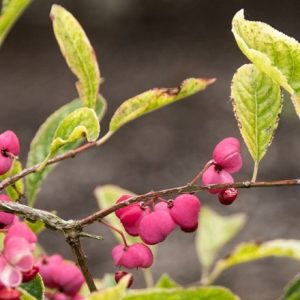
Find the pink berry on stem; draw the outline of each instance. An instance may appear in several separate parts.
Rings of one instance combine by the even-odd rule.
[[[148,215],[144,216],[140,223],[139,230],[139,234],[142,240],[147,244],[151,245],[156,244],[165,240],[168,235],[175,229],[176,225],[170,214],[169,207],[168,209],[168,204],[164,202],[159,202],[161,203],[156,204],[153,212],[149,213]]]
[[[194,195],[188,194],[183,194],[176,197],[173,201],[172,207],[170,209],[170,214],[176,224],[180,226],[183,231],[187,232],[191,232],[196,230],[198,226],[198,221],[201,204],[199,198]]]
[[[19,141],[17,137],[13,131],[7,130],[9,131],[6,131],[0,135],[0,175],[4,174],[11,168],[12,162],[12,155],[14,156],[18,156],[20,148],[19,143]]]
[[[240,143],[238,139],[231,137],[224,139],[216,145],[216,146],[213,152],[213,158],[217,165],[218,165],[223,169],[232,174],[237,172],[241,169],[242,165],[242,160],[240,152]]]
[[[203,185],[219,184],[232,183],[234,182],[233,177],[225,170],[221,169],[217,166],[215,165],[211,165],[211,166],[207,168],[207,170],[203,173],[202,178]],[[215,194],[219,193],[224,189],[209,189],[208,191],[213,194]]]
[[[14,222],[16,218],[14,214],[5,212],[0,212],[0,229],[6,228],[6,227],[10,225]],[[0,194],[0,200],[6,202],[11,201],[11,200],[8,196],[4,194]]]
[[[232,204],[237,197],[238,193],[238,190],[234,188],[229,188],[219,193],[219,202],[224,205],[228,205]]]

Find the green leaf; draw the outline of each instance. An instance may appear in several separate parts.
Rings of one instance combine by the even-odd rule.
[[[45,159],[48,154],[51,144],[58,126],[65,117],[76,110],[82,106],[80,99],[77,99],[63,106],[52,114],[48,118],[39,129],[31,143],[30,150],[28,155],[27,166],[28,167],[32,166],[41,162]],[[52,171],[57,164],[53,165],[49,165],[39,172],[31,174],[26,177],[27,197],[29,205],[33,207],[38,192],[42,183],[51,170]],[[100,121],[104,115],[106,108],[106,102],[102,96],[99,96],[97,103],[96,110],[98,116]],[[62,149],[60,149],[59,154],[63,154],[81,144],[81,140],[66,146]]]
[[[174,102],[182,99],[192,95],[204,89],[215,81],[215,79],[189,78],[182,82],[182,83],[179,87],[171,88],[155,88],[153,89],[138,95],[126,101],[117,109],[112,118],[110,124],[110,132],[114,132],[127,123],[141,116],[151,112]]]
[[[245,224],[246,220],[246,216],[243,214],[236,214],[228,216],[222,216],[218,214],[211,209],[207,207],[203,207],[201,210],[199,224],[200,222],[200,226],[196,236],[196,240],[195,240],[197,252],[199,259],[202,265],[203,279],[207,276],[208,272],[217,256],[218,252],[242,229]]]
[[[45,228],[45,224],[41,220],[35,221],[25,220],[26,225],[36,234],[40,234]]]
[[[12,185],[5,188],[5,190],[7,194],[11,199],[15,201],[20,199],[20,198],[24,193],[24,183],[23,179],[20,179]],[[4,180],[6,178],[10,177],[19,173],[22,171],[22,165],[20,161],[16,160],[15,159],[11,168],[8,172],[1,176],[0,175],[0,180]]]
[[[288,285],[284,290],[284,296],[280,299],[283,300],[299,300],[300,298],[300,275],[298,274]]]
[[[125,194],[135,196],[135,194],[118,186],[112,185],[104,185],[96,188],[94,192],[96,198],[99,206],[102,210],[103,209],[113,206],[116,202],[117,199],[121,196]],[[119,220],[114,213],[112,213],[105,217],[106,220],[115,227],[118,228],[122,229],[123,227]],[[128,242],[130,243],[134,243],[141,240],[139,238],[130,236],[124,231],[125,236]],[[112,230],[112,232],[117,240],[117,241],[122,242],[122,239],[119,234]]]
[[[24,283],[20,285],[20,289],[23,295],[24,293],[25,295],[26,296],[22,299],[30,300],[30,297],[27,296],[29,295],[34,298],[32,299],[43,300],[44,298],[44,285],[41,276],[38,274],[37,274],[34,279],[27,283]]]
[[[289,37],[281,32],[262,22],[256,22],[245,20],[243,10],[240,10],[234,17],[232,23],[232,31],[238,45],[241,50],[255,66],[265,73],[292,95],[292,101],[298,116],[300,117],[300,44],[293,38]]]
[[[14,24],[21,15],[23,12],[32,1],[33,0],[4,0],[2,4],[2,8],[0,18],[0,46],[1,46],[5,38]]]
[[[97,96],[98,97],[100,81],[100,73],[95,53],[84,31],[78,21],[67,10],[60,6],[55,4],[52,7],[50,14],[53,24],[54,32],[62,53],[65,58],[68,65],[73,73],[77,76],[78,80],[76,84],[77,90],[81,99],[86,107],[95,108]]]
[[[103,290],[95,292],[89,295],[86,299],[87,300],[121,300],[125,294],[126,289],[128,284],[129,277],[128,275],[124,277],[123,277],[118,284],[114,287],[107,288]]]
[[[260,244],[255,242],[249,242],[240,244],[229,256],[217,262],[214,269],[211,273],[209,282],[213,282],[223,271],[236,265],[253,261],[269,257],[283,257],[293,259],[300,260],[300,240],[288,240],[278,239],[276,240],[268,241]]]
[[[179,284],[172,279],[170,278],[168,274],[163,274],[158,281],[155,286],[157,288],[176,288],[180,286]]]
[[[185,300],[236,300],[240,299],[226,288],[211,286],[213,287],[205,287],[186,289],[153,289],[130,291],[127,294],[123,299],[124,300]]]
[[[85,108],[80,108],[72,112],[64,118],[57,128],[52,142],[50,147],[50,151],[39,168],[43,169],[49,159],[55,155],[62,147],[80,140],[84,137],[86,137],[87,141],[91,142],[95,141],[98,137],[100,132],[100,128],[97,116],[94,110],[89,108],[83,107]]]
[[[238,69],[233,78],[231,89],[231,96],[233,100],[233,104],[236,118],[238,122],[241,133],[251,155],[254,161],[258,164],[265,154],[269,145],[270,145],[276,129],[277,128],[282,107],[282,100],[280,86],[269,77],[260,71],[252,64],[244,65]]]

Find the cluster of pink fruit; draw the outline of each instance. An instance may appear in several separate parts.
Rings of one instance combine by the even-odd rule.
[[[20,293],[15,288],[19,286],[22,283],[30,281],[34,278],[39,269],[35,266],[33,253],[37,240],[36,236],[25,223],[20,221],[19,218],[10,213],[0,212],[0,223],[1,231],[4,236],[3,248],[1,252],[0,261],[0,299],[20,299]],[[11,201],[8,196],[1,194],[0,196],[0,200],[5,202],[7,201]]]
[[[164,241],[170,233],[174,230],[177,224],[184,232],[191,232],[196,230],[198,226],[198,218],[201,205],[199,200],[195,195],[187,194],[181,194],[173,200],[156,199],[145,203],[134,203],[127,206],[116,211],[116,215],[119,219],[127,233],[133,236],[139,236],[145,244],[141,243],[136,243],[132,245],[120,244],[114,247],[112,251],[112,255],[115,265],[124,267],[129,269],[138,268],[147,268],[151,266],[153,262],[153,255],[150,248],[146,245],[153,245]],[[117,271],[115,277],[117,282],[128,273]],[[117,203],[125,201],[131,197],[130,195],[123,195],[117,201]],[[155,204],[156,200],[160,202]]]
[[[44,255],[38,260],[37,265],[39,269],[39,272],[43,279],[44,284],[49,290],[46,294],[47,299],[52,300],[81,300],[84,298],[78,294],[84,282],[84,278],[81,272],[77,266],[73,263],[65,260],[59,255],[46,256]]]
[[[231,174],[238,172],[242,166],[242,159],[240,151],[240,144],[239,140],[235,138],[230,137],[224,139],[217,144],[213,152],[213,159],[210,165],[204,172],[202,176],[202,181],[204,185],[219,184],[233,183],[234,180]],[[222,204],[227,205],[231,204],[236,198],[238,194],[238,190],[234,188],[229,188],[225,189],[209,189],[209,193],[218,194],[219,200]]]
[[[146,245],[153,245],[165,240],[168,235],[174,230],[177,224],[183,232],[192,232],[196,230],[198,226],[198,218],[201,206],[200,200],[195,195],[189,194],[181,194],[173,200],[165,200],[160,198],[141,203],[133,203],[119,209],[115,213],[127,233],[132,236],[139,236],[144,243],[136,243],[130,246],[125,242],[114,247],[112,251],[112,256],[116,266],[123,267],[130,269],[137,268],[147,268],[151,266],[153,262],[153,255],[150,248]],[[240,152],[240,142],[235,138],[230,137],[224,139],[217,144],[213,152],[213,159],[208,164],[202,175],[202,181],[204,185],[223,184],[235,182],[231,174],[238,172],[242,166],[242,160]],[[230,204],[236,199],[238,192],[235,188],[225,188],[221,189],[209,189],[210,193],[217,194],[220,202],[226,205]],[[115,278],[117,282],[128,273],[123,271],[116,271]],[[128,195],[123,195],[117,201],[117,203],[125,202],[132,196]],[[132,284],[133,278],[131,274],[129,286]]]
[[[45,285],[49,290],[46,295],[49,300],[80,300],[83,298],[78,294],[84,282],[84,278],[80,270],[73,263],[63,260],[61,256],[55,255],[49,257],[43,256],[36,260],[34,256],[35,245],[37,241],[37,237],[26,224],[13,214],[5,212],[0,212],[0,228],[1,232],[4,236],[3,243],[3,249],[1,249],[0,262],[0,300],[18,300],[22,298],[20,292],[17,288],[23,283],[29,282],[35,278],[38,272],[42,277]],[[13,164],[13,160],[17,158],[20,148],[18,139],[14,132],[10,131],[6,131],[0,135],[0,176],[9,171]],[[0,201],[6,202],[11,200],[6,194],[0,194]]]
[[[49,257],[43,256],[36,260],[34,256],[35,245],[37,241],[37,237],[26,224],[13,214],[5,212],[0,212],[0,225],[1,231],[4,236],[3,248],[0,257],[0,300],[17,300],[21,298],[21,295],[17,288],[19,286],[34,279],[37,273],[40,273],[47,288],[51,289],[47,294],[47,298],[51,300],[81,300],[82,298],[78,293],[84,281],[82,274],[76,265],[70,262],[63,260],[61,256],[55,255]],[[1,194],[0,201],[11,201],[7,195]]]

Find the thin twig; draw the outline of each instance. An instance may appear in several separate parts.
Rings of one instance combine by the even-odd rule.
[[[70,158],[74,158],[77,155],[91,148],[99,146],[103,144],[112,136],[111,132],[106,133],[103,137],[96,141],[95,142],[87,143],[73,150],[71,150],[67,152],[62,155],[59,155],[47,161],[46,166],[49,165],[54,164],[59,162]],[[33,173],[37,172],[42,164],[43,163],[39,163],[35,165],[24,169],[19,173],[3,180],[0,184],[0,190],[2,190],[7,187],[11,185],[30,174]]]
[[[80,225],[84,226],[100,220],[110,214],[123,207],[136,202],[145,201],[149,200],[153,198],[170,196],[174,194],[189,193],[193,193],[206,190],[213,189],[220,189],[232,187],[237,188],[267,187],[284,186],[289,186],[300,185],[300,179],[291,179],[287,180],[283,180],[266,182],[267,181],[255,182],[248,181],[242,182],[237,182],[229,184],[217,184],[204,186],[198,185],[192,185],[188,184],[184,186],[168,189],[157,191],[150,192],[145,194],[132,197],[123,202],[118,203],[108,208],[103,209],[92,214],[83,219],[78,221]]]

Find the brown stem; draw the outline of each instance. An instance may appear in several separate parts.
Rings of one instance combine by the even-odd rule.
[[[206,190],[213,189],[223,189],[232,187],[236,188],[267,187],[289,186],[300,185],[300,179],[291,179],[287,180],[284,180],[265,182],[266,181],[256,182],[247,181],[243,182],[236,182],[229,184],[215,184],[206,186],[196,185],[192,185],[188,184],[184,186],[152,192],[132,197],[123,202],[118,203],[108,208],[103,209],[94,213],[79,221],[80,225],[84,226],[100,220],[110,214],[121,208],[133,203],[137,202],[150,200],[152,198],[162,197],[169,196],[174,194],[189,193],[193,193]]]
[[[194,185],[198,180],[199,179],[201,178],[203,174],[214,162],[214,160],[210,160],[210,161],[206,163],[206,164],[203,168],[193,179],[190,183],[190,185]]]
[[[111,136],[113,134],[109,132],[97,141],[85,144],[73,150],[71,150],[62,155],[59,155],[47,161],[46,166],[71,158],[74,158],[76,155],[81,153],[91,148],[99,146],[106,142]],[[0,190],[2,190],[7,187],[13,184],[17,181],[32,173],[38,172],[40,165],[41,167],[41,163],[39,163],[35,165],[24,169],[19,173],[3,180],[0,184]]]
[[[86,282],[90,292],[94,292],[97,291],[97,288],[88,267],[86,256],[82,248],[78,232],[74,231],[75,232],[70,231],[72,232],[66,234],[66,239],[72,250],[77,261],[77,263],[81,270]]]

